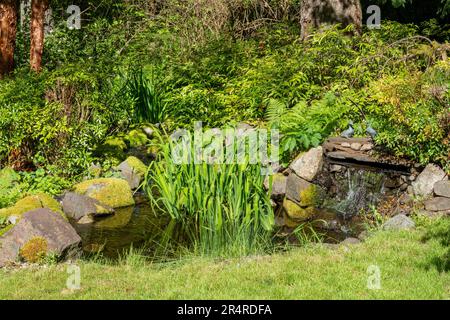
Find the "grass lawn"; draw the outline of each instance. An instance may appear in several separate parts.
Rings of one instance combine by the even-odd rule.
[[[17,270],[0,270],[0,299],[450,299],[450,272],[438,272],[432,261],[447,249],[435,240],[421,242],[422,231],[392,233],[379,232],[363,244],[335,249],[330,249],[319,245],[303,248],[297,248],[285,253],[239,259],[220,260],[209,258],[199,258],[185,259],[176,263],[154,264],[147,263],[135,256],[130,256],[127,260],[115,265],[89,261],[78,262],[81,269],[81,290],[72,292],[64,289],[68,277],[66,264]],[[371,290],[367,289],[368,269],[372,264],[378,266],[381,272],[381,290]]]

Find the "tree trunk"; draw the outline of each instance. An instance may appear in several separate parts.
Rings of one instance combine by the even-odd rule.
[[[31,69],[37,72],[40,72],[42,68],[42,58],[44,47],[44,39],[45,13],[49,6],[49,0],[33,0],[31,8],[31,31],[30,38],[31,36],[30,57],[30,65]]]
[[[324,23],[329,23],[334,24],[339,23],[345,27],[352,23],[355,27],[355,33],[360,34],[362,31],[362,10],[360,0],[302,0],[300,13],[301,35],[301,39],[305,40],[308,36],[312,28],[317,28]]]
[[[17,9],[17,4],[16,0],[0,0],[0,78],[2,78],[9,73],[14,70],[14,55],[16,36],[17,18],[18,20]]]

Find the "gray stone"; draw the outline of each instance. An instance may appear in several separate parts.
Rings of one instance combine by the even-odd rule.
[[[102,204],[97,200],[83,195],[71,192],[67,192],[64,196],[62,203],[63,210],[67,217],[77,220],[89,215],[96,216],[100,216],[109,215],[114,213],[114,209],[106,205]]]
[[[383,228],[385,230],[391,231],[410,230],[415,228],[415,224],[413,220],[405,215],[401,214],[395,216],[384,223]]]
[[[272,190],[271,197],[274,199],[282,199],[285,195],[286,193],[287,177],[280,173],[278,173],[272,176]],[[270,185],[269,184],[270,178],[271,177],[267,176],[264,182],[264,187],[265,185],[266,190],[269,190]]]
[[[301,193],[311,187],[313,184],[301,178],[294,173],[292,173],[287,177],[286,186],[286,198],[292,201],[299,203],[301,203]]]
[[[446,180],[445,180],[435,183],[434,188],[434,192],[436,196],[447,197],[445,198],[450,198],[450,181]]]
[[[145,134],[146,134],[149,139],[152,139],[154,134],[154,130],[148,127],[145,127],[142,129]]]
[[[429,211],[443,211],[450,210],[450,198],[442,197],[435,197],[435,198],[425,201],[425,209]]]
[[[414,189],[414,193],[418,196],[426,197],[432,194],[433,192],[434,185],[438,182],[446,179],[446,173],[438,166],[433,164],[429,164],[422,172],[412,184]]]
[[[320,146],[312,149],[305,153],[300,155],[293,161],[289,167],[291,169],[300,177],[310,182],[314,180],[322,168],[323,162],[323,150]]]
[[[37,237],[47,240],[47,254],[52,253],[62,257],[68,253],[73,255],[82,240],[73,228],[61,215],[50,210],[44,208],[31,211],[25,213],[17,224],[9,231],[0,238],[0,268],[10,263],[18,261],[20,249],[29,241]]]
[[[334,164],[330,166],[330,172],[341,172],[344,168],[343,166]]]
[[[374,146],[372,145],[374,144],[365,144],[361,147],[360,151],[366,152],[372,150]]]
[[[135,190],[139,188],[145,176],[145,172],[137,167],[133,165],[132,161],[139,162],[136,164],[140,167],[145,166],[140,160],[135,157],[129,158],[122,162],[117,168],[122,178],[127,181],[131,189]]]
[[[340,243],[346,245],[351,245],[360,244],[361,242],[362,241],[356,238],[348,238],[346,239]]]

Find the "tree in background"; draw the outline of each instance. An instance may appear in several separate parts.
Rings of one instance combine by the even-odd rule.
[[[344,27],[352,23],[355,27],[355,32],[359,34],[362,32],[362,12],[360,0],[302,0],[300,13],[301,33],[301,37],[303,40],[307,38],[312,28],[317,28],[324,23],[341,23]]]
[[[0,3],[0,78],[2,78],[6,75],[13,71],[14,67],[14,56],[16,36],[16,31],[18,16],[18,8],[16,0],[1,0]]]
[[[37,72],[40,72],[42,68],[42,58],[44,47],[44,41],[45,33],[44,29],[45,21],[45,13],[49,6],[49,0],[33,0],[31,7],[31,31],[30,35],[31,39],[30,54],[30,65],[31,69]]]

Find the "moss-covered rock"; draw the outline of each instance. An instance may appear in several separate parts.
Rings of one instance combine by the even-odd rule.
[[[127,181],[133,190],[138,189],[145,176],[147,170],[147,166],[143,162],[137,158],[133,156],[129,157],[116,168],[120,173],[121,177]]]
[[[317,210],[313,207],[302,208],[301,206],[294,202],[288,199],[285,199],[283,203],[283,208],[288,217],[293,220],[301,222],[304,221],[311,219],[315,214]]]
[[[24,244],[21,248],[19,252],[21,258],[30,263],[37,263],[42,262],[45,258],[47,254],[48,248],[48,244],[46,239],[41,237],[34,237]]]
[[[20,200],[14,205],[11,207],[3,209],[0,209],[0,217],[4,217],[8,218],[13,216],[19,219],[25,213],[32,210],[43,208],[47,208],[53,211],[58,213],[65,219],[67,219],[65,215],[62,210],[61,206],[58,201],[57,201],[49,195],[45,194],[38,194],[34,195],[28,196]]]
[[[110,137],[101,145],[97,147],[95,151],[95,155],[110,159],[118,163],[122,162],[126,158],[126,154],[127,146],[123,138],[117,137]]]
[[[96,199],[101,203],[113,208],[118,208],[130,206],[135,204],[130,186],[126,180],[115,178],[102,178],[98,179],[88,180],[74,186],[74,192]]]
[[[133,130],[129,132],[125,138],[131,148],[135,148],[145,146],[149,141],[147,134],[141,130]]]
[[[316,185],[312,184],[311,185],[304,189],[299,192],[300,203],[300,206],[304,207],[308,207],[312,206],[316,207],[320,206],[323,201],[324,193],[323,189]]]

